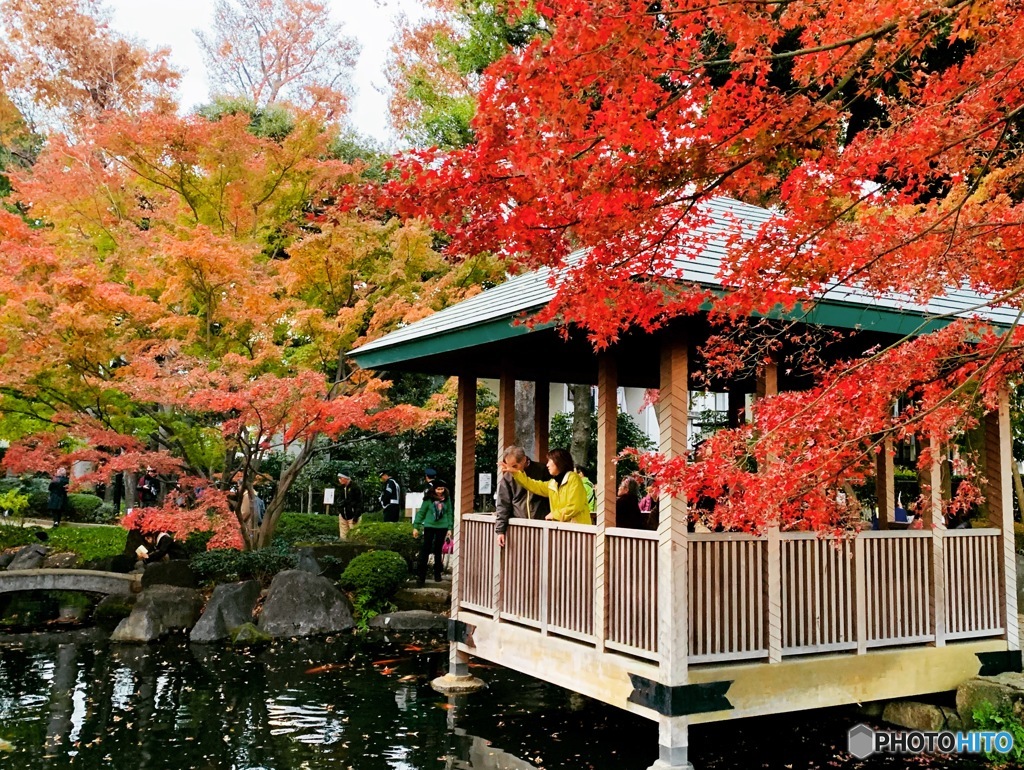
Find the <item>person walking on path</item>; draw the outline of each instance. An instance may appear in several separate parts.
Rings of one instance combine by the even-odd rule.
[[[575,465],[571,455],[566,449],[552,449],[548,454],[547,468],[552,478],[546,482],[537,481],[528,477],[523,470],[513,470],[512,466],[504,461],[498,466],[503,473],[511,473],[515,482],[529,491],[548,498],[552,510],[544,518],[549,520],[587,524],[591,524],[591,515],[581,475],[574,471]]]
[[[384,485],[381,492],[380,501],[383,511],[383,518],[385,522],[398,522],[401,517],[401,488],[397,480],[387,471],[380,472],[380,478]]]
[[[532,493],[514,481],[511,473],[502,473],[498,483],[496,495],[496,508],[495,531],[499,548],[505,546],[505,536],[510,518],[543,519],[551,511],[547,497]],[[530,459],[523,448],[518,446],[508,446],[503,453],[502,460],[508,467],[523,471],[529,478],[546,483],[551,477],[544,465]]]
[[[59,527],[68,503],[68,495],[67,491],[68,477],[66,468],[60,467],[50,482],[48,488],[48,499],[47,508],[53,520],[53,527]]]
[[[339,472],[338,477],[339,486],[337,500],[339,520],[339,539],[347,539],[350,530],[357,524],[362,512],[362,501],[361,490],[348,474]]]
[[[445,486],[437,485],[431,494],[427,494],[413,521],[413,536],[422,539],[418,562],[417,587],[423,587],[425,583],[428,557],[433,553],[434,581],[441,582],[443,567],[443,549],[445,541],[451,538],[454,525],[454,516],[453,507]]]

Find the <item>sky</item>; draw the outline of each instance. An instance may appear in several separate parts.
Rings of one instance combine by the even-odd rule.
[[[398,15],[403,13],[414,21],[425,15],[419,0],[326,0],[335,20],[343,23],[343,33],[358,40],[362,49],[352,78],[356,91],[351,104],[350,116],[353,126],[362,134],[386,143],[392,139],[387,118],[387,84],[384,67]],[[111,13],[111,27],[153,47],[170,47],[172,61],[184,74],[179,95],[182,105],[187,109],[208,101],[208,88],[202,56],[193,29],[207,30],[212,20],[215,0],[106,0]]]

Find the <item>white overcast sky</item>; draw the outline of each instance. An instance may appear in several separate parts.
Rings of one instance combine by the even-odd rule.
[[[403,13],[414,21],[425,14],[420,0],[327,0],[336,21],[343,23],[343,32],[359,41],[362,50],[352,79],[356,90],[350,112],[352,125],[361,133],[386,143],[390,137],[387,116],[387,82],[383,71],[398,14]],[[213,16],[214,0],[106,0],[114,28],[153,47],[170,47],[172,62],[184,73],[180,94],[180,102],[187,109],[208,101],[208,88],[203,60],[193,30],[208,29]]]

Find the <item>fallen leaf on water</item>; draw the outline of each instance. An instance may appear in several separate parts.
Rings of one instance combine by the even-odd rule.
[[[9,753],[14,751],[15,747],[13,743],[4,739],[0,739],[0,751]]]
[[[380,670],[380,674],[381,673],[385,675],[388,675],[394,672],[394,669],[386,666]]]

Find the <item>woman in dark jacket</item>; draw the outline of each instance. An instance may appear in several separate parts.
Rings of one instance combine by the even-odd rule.
[[[59,526],[68,501],[67,487],[68,483],[67,470],[62,467],[57,470],[56,474],[50,482],[48,488],[48,502],[47,507],[49,512],[53,519],[53,527]]]
[[[640,509],[638,491],[638,487],[635,481],[627,478],[623,480],[618,489],[616,503],[616,527],[632,529],[648,529],[647,521]]]

